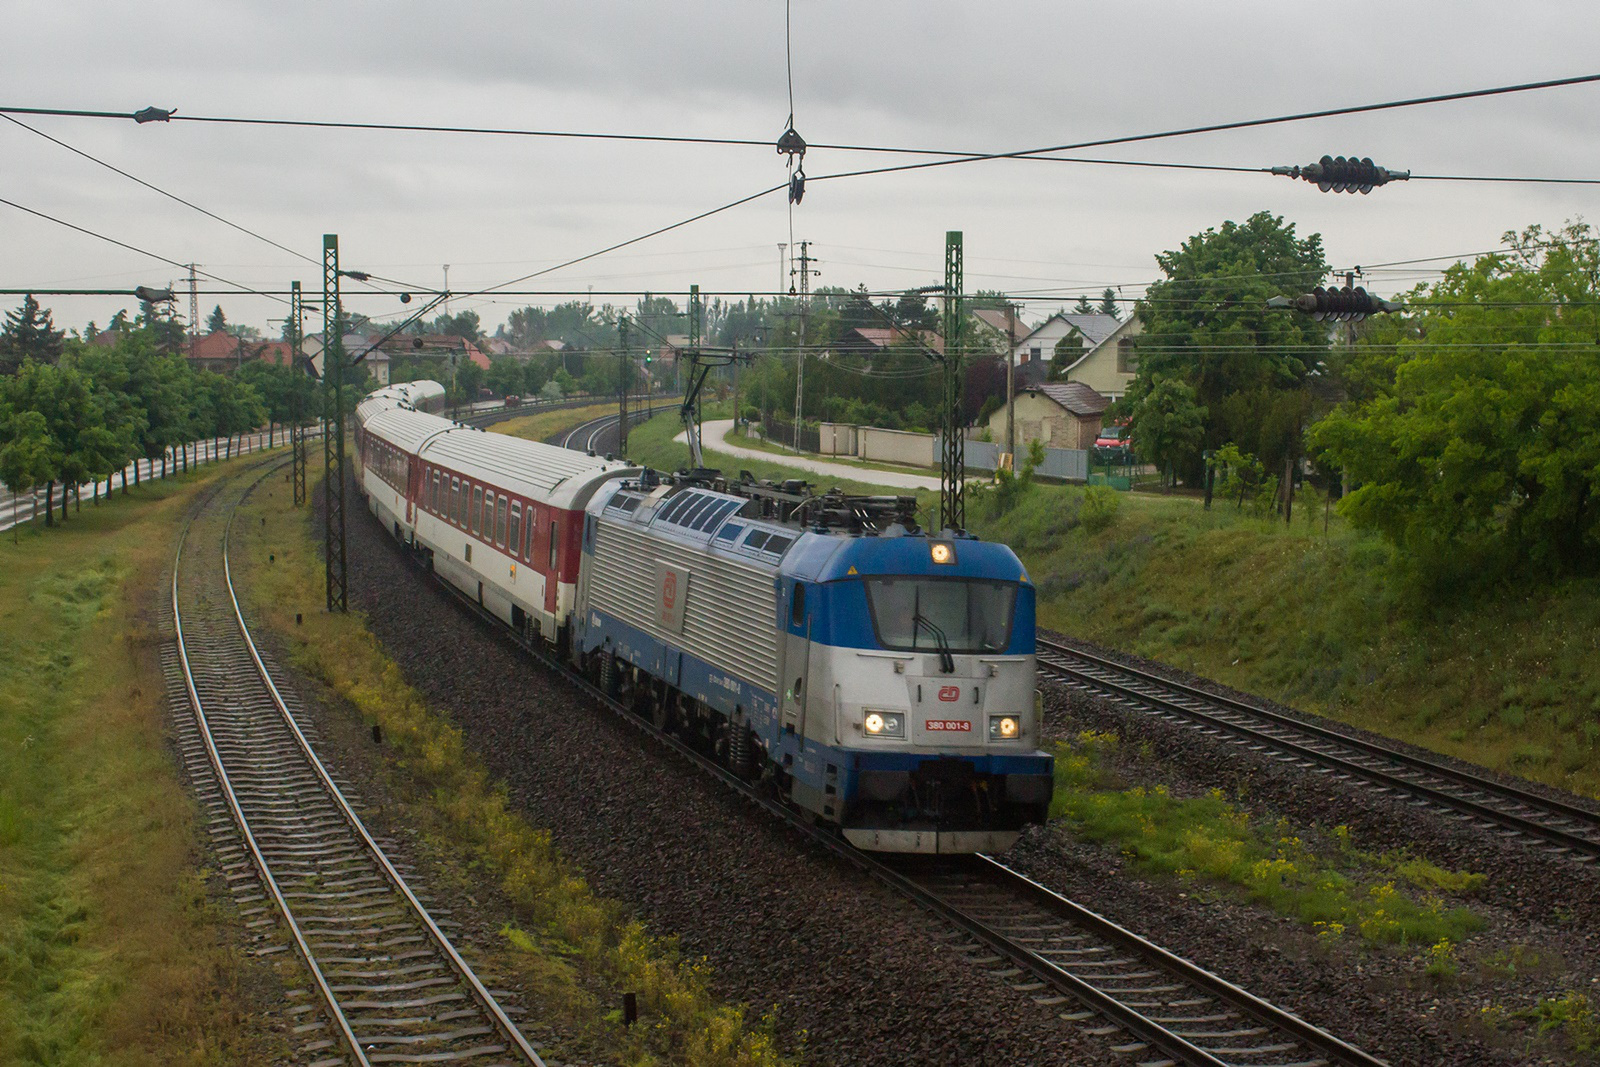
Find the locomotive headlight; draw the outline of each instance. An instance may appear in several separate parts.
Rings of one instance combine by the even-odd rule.
[[[1014,740],[1020,736],[1020,720],[1014,716],[991,716],[989,720],[989,736],[991,740]]]
[[[955,556],[953,546],[945,542],[935,542],[930,545],[931,561],[936,564],[946,565],[955,563]]]
[[[899,713],[868,709],[863,721],[863,729],[866,735],[874,737],[903,737],[905,732],[905,720],[903,715]]]

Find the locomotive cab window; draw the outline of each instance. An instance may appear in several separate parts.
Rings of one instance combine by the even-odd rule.
[[[794,585],[791,597],[791,625],[800,626],[804,621],[806,612],[805,601],[805,585],[798,582]]]
[[[874,629],[881,646],[890,650],[959,653],[990,653],[1004,651],[1010,639],[1017,588],[1016,583],[944,578],[871,578],[864,581]]]

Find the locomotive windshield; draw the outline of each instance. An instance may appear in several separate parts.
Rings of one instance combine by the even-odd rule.
[[[1015,583],[935,578],[869,578],[865,584],[874,627],[881,647],[892,650],[949,653],[990,653],[1003,651],[1009,643],[1017,588]]]

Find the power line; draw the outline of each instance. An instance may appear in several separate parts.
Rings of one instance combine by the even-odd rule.
[[[1333,117],[1367,113],[1589,83],[1600,81],[1600,73],[1574,77],[1398,100],[1297,113],[1267,118],[1236,121],[1181,128],[1154,133],[1130,135],[1002,153],[976,154],[968,156],[816,176],[813,181],[898,172],[999,159],[1026,158],[1051,153],[1244,129]]]
[[[145,188],[170,199],[251,237],[314,265],[321,265],[319,261],[221,216],[169,191],[159,187],[19,120],[9,115],[0,115],[8,121],[79,156],[126,178]]]
[[[52,216],[1,197],[0,203],[53,223],[184,270],[191,269],[192,264],[183,263]],[[222,277],[196,269],[195,273],[222,284],[232,286],[241,292],[233,292],[225,295],[258,295],[284,303],[288,302],[273,293],[260,291]]]
[[[506,287],[560,270],[679,228],[742,205],[787,188],[786,182],[738,199],[679,221],[592,252],[484,289],[458,294],[463,297],[480,296],[499,291]]]
[[[1578,85],[1600,81],[1600,73],[1320,110],[1265,118],[1234,121],[1005,152],[996,152],[837,143],[808,143],[808,149],[866,153],[937,156],[942,158],[917,163],[836,173],[817,177],[825,179],[861,176],[1003,159],[1266,174],[1270,168],[1123,160],[1068,158],[1049,155],[1054,153],[1366,113]],[[411,132],[770,148],[772,141],[743,138],[397,123],[194,115],[156,109],[154,114],[96,110],[0,106],[0,113],[128,120],[156,121],[399,132]],[[1600,185],[1600,179],[1439,175],[1413,175],[1417,180]]]

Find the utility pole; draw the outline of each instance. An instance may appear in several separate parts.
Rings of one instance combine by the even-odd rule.
[[[803,417],[804,371],[807,325],[809,310],[809,283],[813,274],[820,275],[820,271],[811,271],[810,264],[815,261],[808,253],[809,242],[804,240],[800,242],[801,251],[798,270],[799,278],[800,318],[799,343],[797,355],[797,383],[795,413],[792,440],[794,451],[799,453],[801,426]]]
[[[301,282],[296,280],[291,285],[291,307],[288,322],[293,390],[290,397],[293,504],[298,508],[306,503],[306,470],[307,462],[302,391],[295,376],[304,373],[302,347],[304,306]]]
[[[1016,467],[1014,352],[1016,343],[1015,334],[1017,304],[1009,301],[1005,305],[1007,316],[1007,340],[1006,363],[1007,401],[1007,452],[1010,457],[1011,469],[1015,473]]]
[[[964,269],[963,235],[961,231],[947,231],[946,239],[943,322],[944,332],[944,429],[941,462],[940,530],[964,531],[964,456],[965,442],[961,416],[964,390],[964,371],[962,345],[962,293]]]
[[[324,234],[323,282],[324,342],[323,353],[325,540],[325,568],[327,607],[330,612],[347,612],[347,561],[346,552],[344,418],[343,397],[344,362],[338,238],[337,234]]]
[[[692,382],[698,363],[698,358],[701,342],[701,321],[700,288],[697,284],[692,284],[690,290],[688,314],[689,322],[689,348],[691,361],[689,378]],[[697,391],[695,398],[695,420],[697,428],[702,425],[701,400]],[[674,359],[675,364],[680,360]]]
[[[619,370],[619,420],[617,454],[625,456],[628,440],[628,397],[631,366],[631,356],[629,345],[628,317],[624,314],[618,321],[620,366]]]

